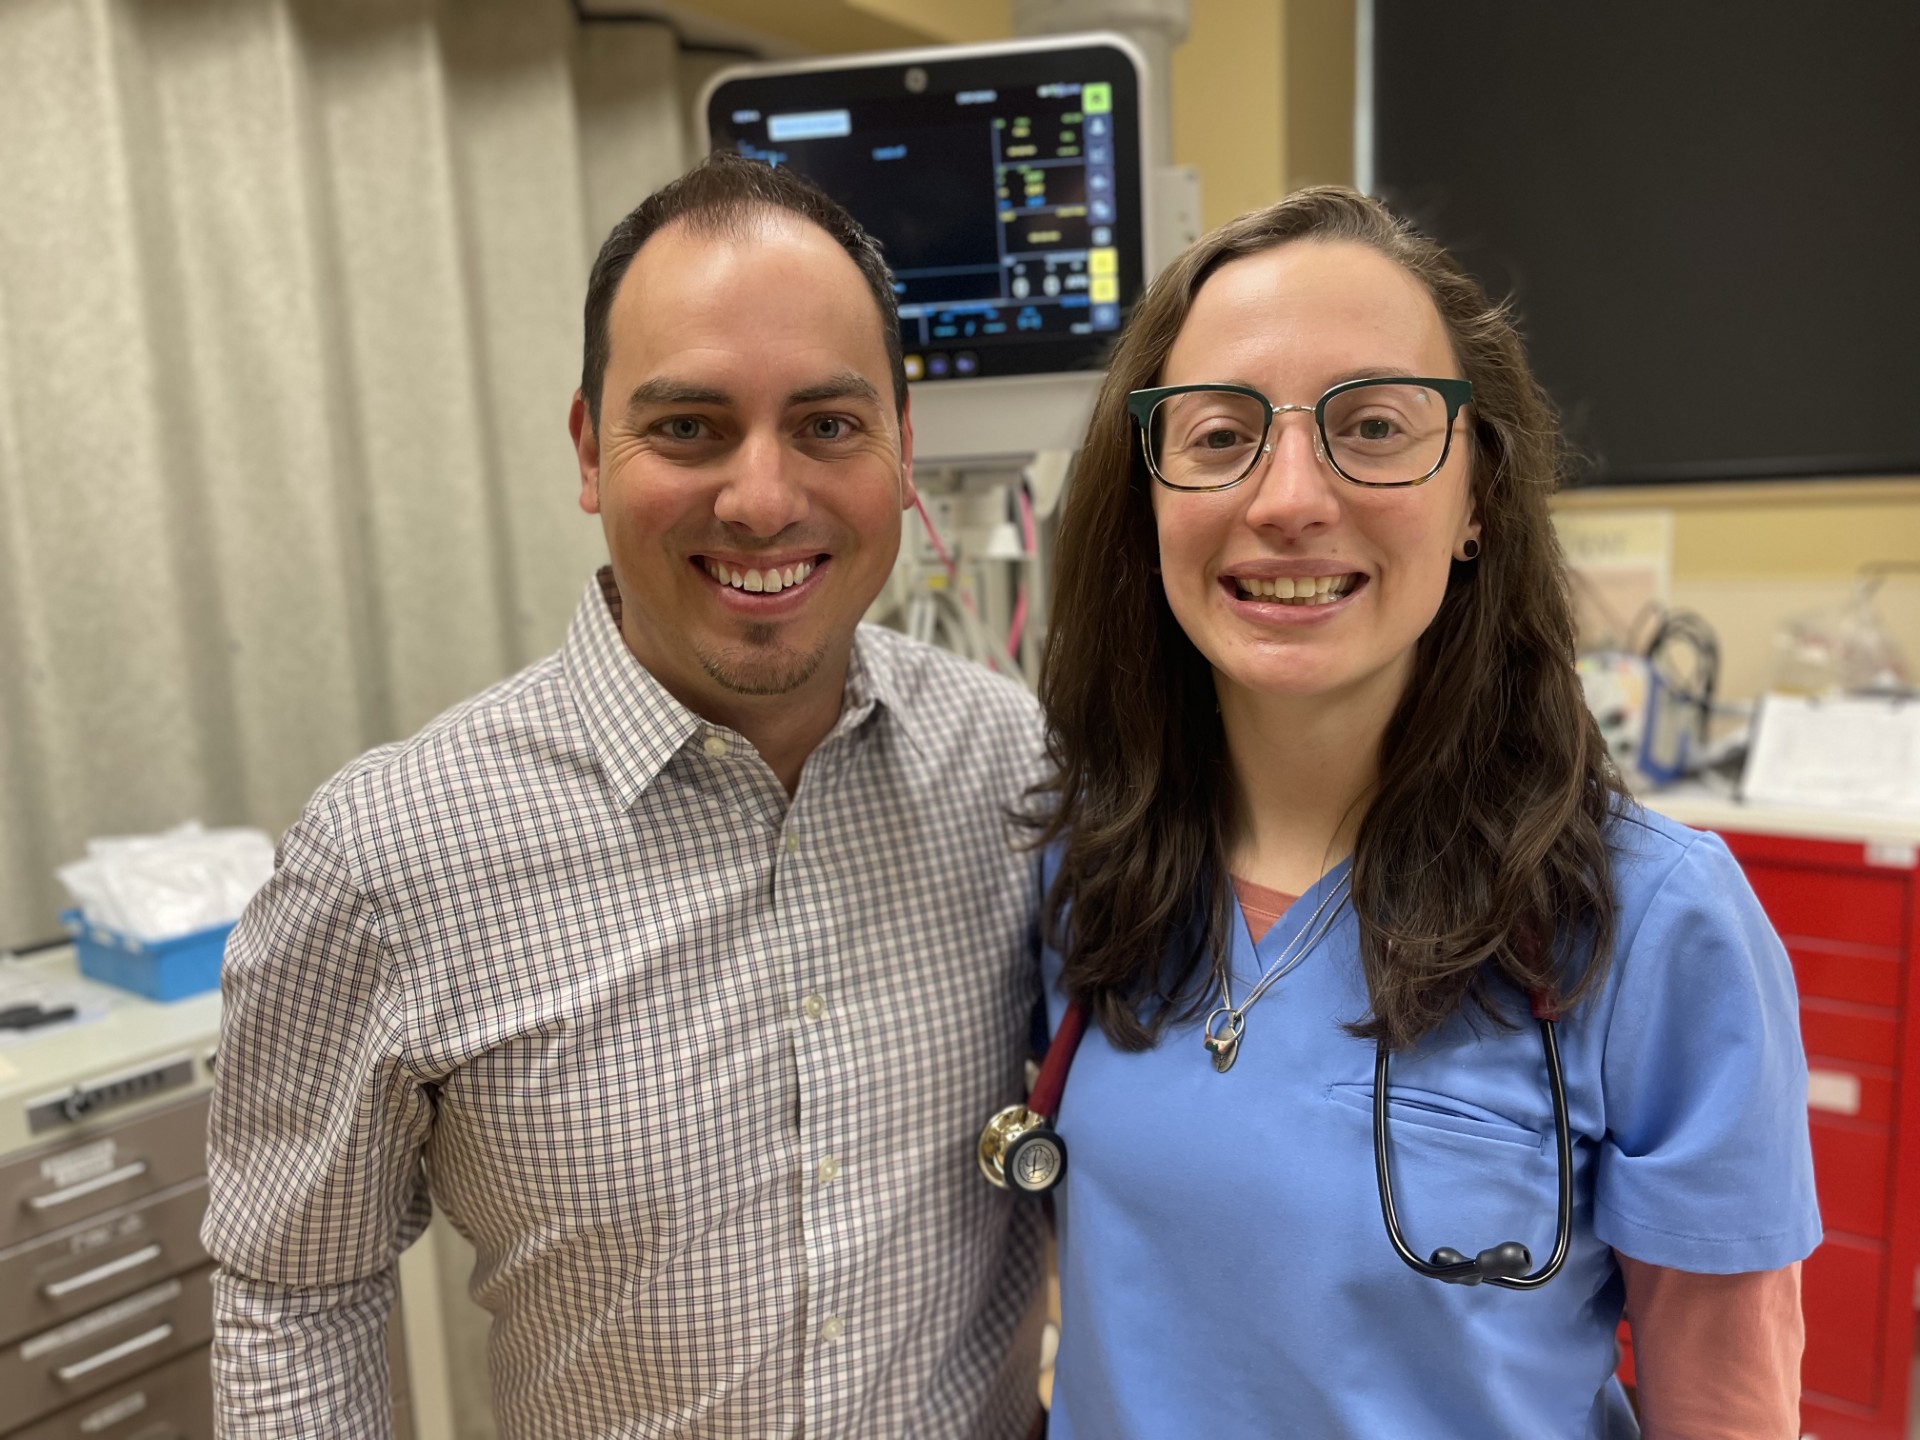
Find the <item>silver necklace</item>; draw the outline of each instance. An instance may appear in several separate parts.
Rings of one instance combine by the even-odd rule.
[[[1233,1066],[1245,1028],[1245,1015],[1276,982],[1297,967],[1326,935],[1338,919],[1348,891],[1348,876],[1342,876],[1323,898],[1291,942],[1272,963],[1237,1006],[1231,995],[1231,955],[1216,960],[1215,969],[1221,1003],[1209,1013],[1204,1030],[1204,1043],[1216,1072],[1225,1073]]]

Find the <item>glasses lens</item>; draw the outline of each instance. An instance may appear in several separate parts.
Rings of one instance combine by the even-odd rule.
[[[1345,477],[1363,484],[1400,485],[1425,479],[1437,468],[1446,451],[1449,429],[1447,402],[1439,392],[1422,385],[1380,381],[1341,391],[1326,402],[1323,414],[1324,438],[1333,464]]]
[[[1167,396],[1153,409],[1148,438],[1155,469],[1162,482],[1178,488],[1206,489],[1232,484],[1250,471],[1263,445],[1268,416],[1264,405],[1254,397],[1229,391],[1197,390]]]

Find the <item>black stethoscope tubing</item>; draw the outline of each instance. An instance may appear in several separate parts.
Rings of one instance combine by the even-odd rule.
[[[1563,1074],[1553,1016],[1541,1011],[1551,1005],[1536,994],[1534,1010],[1544,1053],[1554,1114],[1557,1167],[1557,1219],[1554,1249],[1544,1266],[1530,1274],[1531,1254],[1523,1244],[1510,1240],[1469,1257],[1446,1246],[1436,1250],[1423,1261],[1407,1244],[1398,1222],[1391,1184],[1389,1099],[1389,1050],[1383,1042],[1376,1049],[1373,1113],[1373,1143],[1378,1190],[1386,1233],[1398,1257],[1418,1274],[1447,1283],[1474,1285],[1484,1283],[1505,1289],[1530,1290],[1543,1286],[1561,1270],[1570,1250],[1573,1205],[1571,1133]]]

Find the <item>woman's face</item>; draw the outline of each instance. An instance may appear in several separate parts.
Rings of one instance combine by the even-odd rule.
[[[1405,687],[1416,642],[1432,621],[1444,594],[1451,561],[1479,530],[1469,484],[1471,459],[1464,416],[1457,423],[1446,463],[1426,484],[1404,489],[1366,489],[1341,478],[1318,456],[1312,413],[1290,412],[1275,415],[1265,454],[1239,486],[1215,493],[1178,492],[1153,484],[1161,572],[1170,607],[1187,635],[1212,664],[1220,690],[1330,702],[1371,701],[1389,712]],[[1446,378],[1460,375],[1444,325],[1423,284],[1370,247],[1348,242],[1297,241],[1224,265],[1203,284],[1162,370],[1161,385],[1225,382],[1252,386],[1275,404],[1313,405],[1331,386],[1348,379],[1397,375]],[[1331,594],[1305,600],[1303,580]],[[1301,590],[1292,601],[1257,592]]]

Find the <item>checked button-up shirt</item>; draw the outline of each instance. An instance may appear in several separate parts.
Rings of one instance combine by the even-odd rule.
[[[205,1242],[217,1261],[215,1388],[222,1436],[386,1436],[384,1332],[398,1256],[438,1205],[477,1248],[472,1294],[494,1315],[488,1352],[496,1420],[504,1437],[1019,1437],[1035,1416],[1036,1216],[981,1180],[972,1153],[984,1118],[1017,1099],[1035,993],[1035,857],[1011,846],[1005,818],[1038,772],[1039,715],[1023,691],[973,665],[881,629],[860,629],[839,723],[809,759],[792,799],[748,743],[674,702],[622,644],[605,571],[588,590],[561,652],[446,714],[413,739],[369,753],[324,786],[283,841],[276,875],[236,928],[227,953]]]

